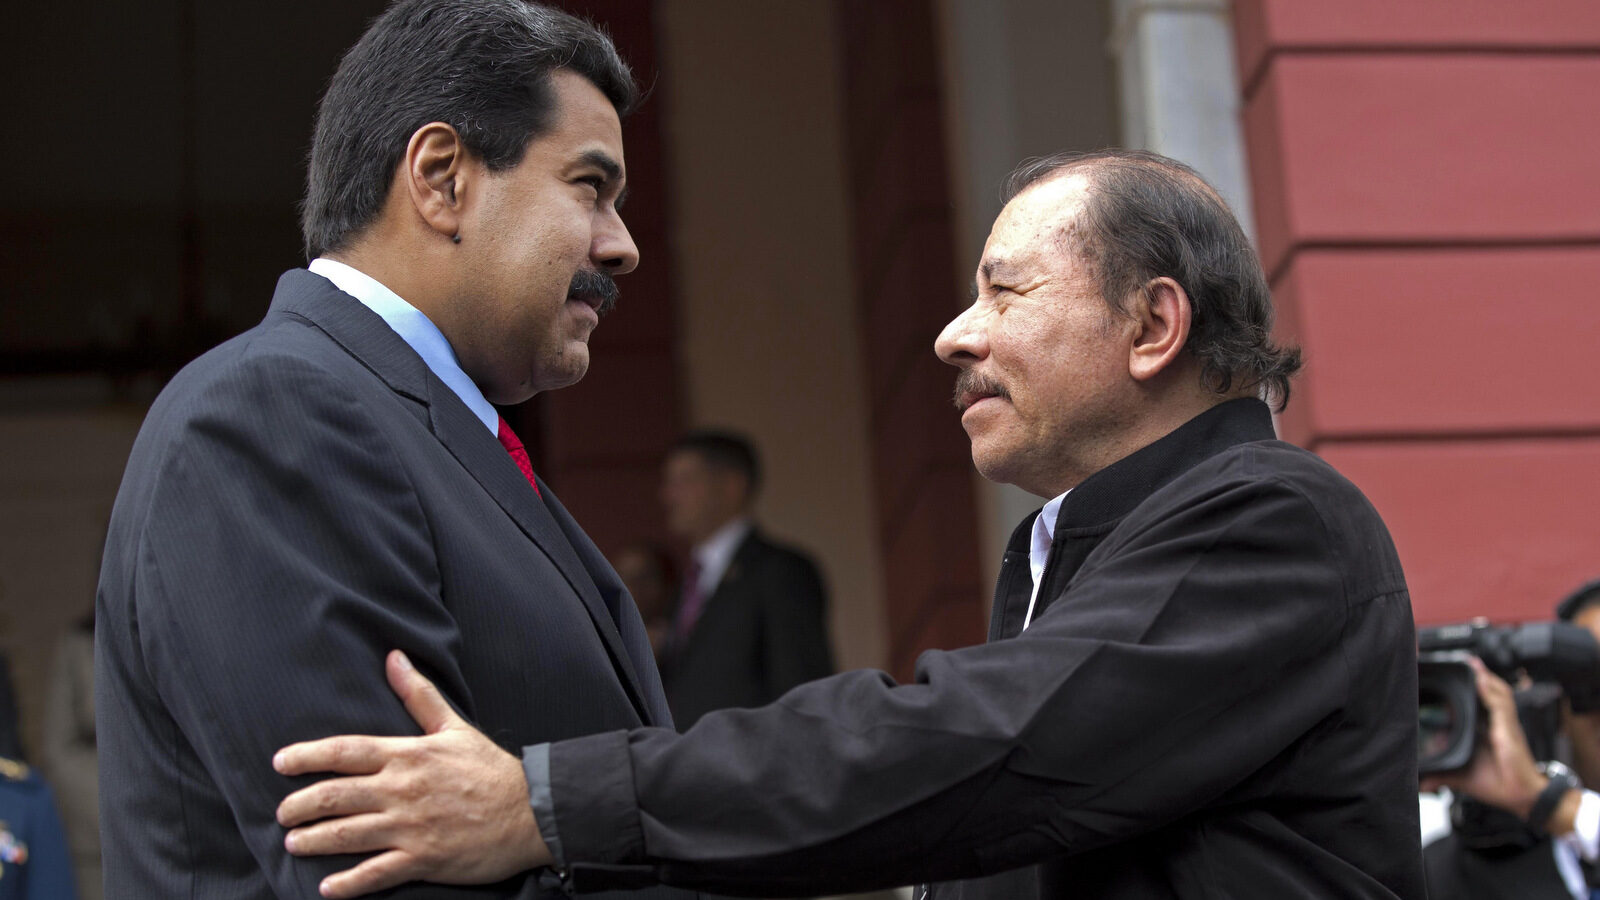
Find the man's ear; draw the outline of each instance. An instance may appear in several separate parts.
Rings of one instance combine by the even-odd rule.
[[[1185,346],[1189,337],[1193,312],[1189,297],[1183,287],[1170,277],[1159,277],[1144,284],[1130,300],[1130,311],[1139,327],[1130,351],[1130,373],[1137,381],[1148,381],[1171,366]]]
[[[424,222],[434,231],[446,238],[455,238],[461,233],[463,198],[470,177],[468,152],[458,133],[449,124],[434,122],[421,127],[410,137],[403,160],[400,173],[413,207]]]

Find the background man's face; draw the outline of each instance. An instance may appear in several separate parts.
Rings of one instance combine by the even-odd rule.
[[[1582,608],[1572,619],[1573,623],[1590,631],[1600,642],[1600,604],[1592,604]]]
[[[744,511],[746,490],[742,476],[710,465],[697,453],[692,451],[679,451],[670,455],[664,463],[661,498],[666,514],[668,529],[676,537],[695,543],[705,540],[720,527]]]
[[[1089,183],[1082,174],[1066,174],[1033,185],[1007,204],[994,224],[977,273],[974,303],[946,327],[934,346],[941,359],[962,369],[956,397],[977,469],[989,480],[1014,484],[1040,496],[1053,496],[1075,485],[1103,465],[1104,450],[1121,432],[1133,409],[1127,351],[1132,322],[1110,312],[1088,267],[1071,250],[1074,224]]]
[[[481,167],[472,182],[478,194],[468,205],[462,230],[461,261],[455,282],[452,328],[447,334],[464,368],[492,402],[519,403],[536,392],[572,385],[585,374],[589,361],[588,338],[598,321],[599,296],[572,293],[574,278],[581,271],[623,274],[637,266],[638,252],[614,205],[625,180],[620,122],[612,104],[590,81],[569,71],[558,70],[550,76],[554,100],[552,128],[531,142],[522,161],[512,169],[493,174]]]

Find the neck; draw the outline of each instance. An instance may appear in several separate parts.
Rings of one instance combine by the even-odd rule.
[[[1054,497],[1076,486],[1094,474],[1172,433],[1203,413],[1223,403],[1239,398],[1256,396],[1256,388],[1252,386],[1219,393],[1205,388],[1196,380],[1184,385],[1182,389],[1172,390],[1158,397],[1151,397],[1135,409],[1124,427],[1104,441],[1091,456],[1079,460],[1074,471],[1061,472],[1057,478],[1035,488],[1024,488],[1041,497]]]
[[[691,540],[691,545],[698,548],[704,545],[719,533],[732,524],[744,518],[745,514],[740,512],[722,519],[716,524],[704,530]]]
[[[372,226],[373,231],[348,248],[322,254],[328,258],[352,267],[375,279],[427,316],[451,340],[447,311],[439,298],[449,296],[444,278],[449,270],[444,260],[432,258],[425,249],[412,246],[401,237],[385,233],[384,223],[380,222]]]

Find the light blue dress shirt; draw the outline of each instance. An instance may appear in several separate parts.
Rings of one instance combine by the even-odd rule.
[[[309,264],[308,270],[326,278],[342,291],[358,300],[379,316],[410,346],[418,353],[432,372],[452,390],[492,433],[498,436],[499,414],[461,367],[453,349],[444,335],[427,316],[372,277],[346,264],[320,256]]]

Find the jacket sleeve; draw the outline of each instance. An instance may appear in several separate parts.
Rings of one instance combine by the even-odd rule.
[[[878,672],[853,672],[801,686],[768,707],[710,714],[685,736],[658,729],[609,733],[551,746],[552,796],[569,866],[647,864],[662,881],[721,892],[817,893],[977,876],[1111,844],[1143,833],[1211,804],[1337,713],[1350,678],[1338,642],[1347,612],[1340,570],[1314,505],[1294,487],[1277,481],[1239,479],[1159,514],[1126,520],[1090,557],[1074,579],[1027,631],[1015,639],[920,657],[914,682],[900,686]]]
[[[161,464],[149,513],[138,539],[135,585],[138,645],[162,702],[226,803],[263,876],[278,896],[316,896],[319,880],[352,864],[349,857],[297,859],[286,854],[274,810],[285,795],[311,781],[280,777],[269,764],[274,750],[288,743],[342,733],[417,734],[417,728],[384,681],[383,659],[388,650],[402,647],[470,719],[473,706],[458,664],[459,634],[443,600],[429,523],[406,472],[369,410],[349,390],[317,365],[292,357],[246,356],[235,372],[198,396]],[[454,896],[455,889],[415,884],[395,896]],[[500,885],[483,893],[510,894],[514,885]]]

